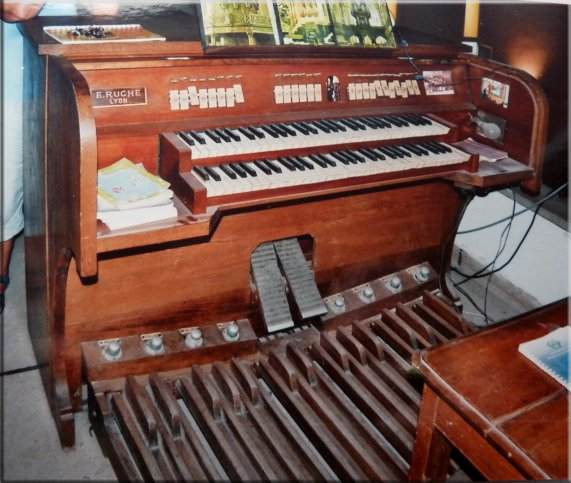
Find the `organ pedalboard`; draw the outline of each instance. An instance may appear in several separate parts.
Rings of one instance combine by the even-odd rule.
[[[546,100],[536,80],[513,68],[467,55],[447,45],[406,45],[395,49],[317,48],[310,46],[202,47],[195,15],[180,13],[175,16],[140,18],[140,25],[166,41],[61,44],[45,33],[44,27],[66,25],[66,19],[45,17],[24,23],[23,29],[35,48],[27,51],[28,82],[46,98],[28,113],[25,129],[34,148],[25,155],[27,178],[25,198],[29,329],[49,401],[62,446],[74,446],[74,414],[82,409],[82,389],[87,384],[91,418],[120,478],[143,480],[403,480],[408,474],[420,399],[420,384],[410,363],[417,352],[447,342],[474,330],[459,313],[457,296],[446,280],[456,229],[471,197],[518,184],[533,192],[540,186],[547,116]],[[97,173],[123,157],[168,181],[178,216],[113,231],[97,218]],[[480,134],[475,118],[501,126],[500,134],[492,140]],[[481,95],[485,77],[489,83],[504,96]],[[502,153],[485,159],[482,147]]]

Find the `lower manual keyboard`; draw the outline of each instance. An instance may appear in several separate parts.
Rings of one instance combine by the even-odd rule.
[[[338,151],[300,156],[286,156],[275,159],[264,159],[248,162],[236,162],[216,165],[194,166],[192,171],[197,179],[206,189],[208,198],[317,183],[417,169],[460,164],[469,161],[470,155],[446,143],[430,141],[416,144],[406,144]]]

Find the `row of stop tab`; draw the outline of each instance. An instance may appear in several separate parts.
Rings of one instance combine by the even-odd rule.
[[[395,80],[390,81],[384,80],[376,80],[373,82],[365,82],[349,83],[347,89],[348,97],[349,101],[375,99],[378,97],[388,97],[393,99],[397,97],[408,98],[406,97],[421,95],[421,93],[417,79],[408,79],[403,81]]]
[[[169,102],[171,111],[188,110],[192,107],[196,107],[200,109],[227,108],[231,108],[246,101],[241,83],[237,83],[230,87],[217,87],[199,88],[194,85],[184,89],[175,89],[169,91]]]

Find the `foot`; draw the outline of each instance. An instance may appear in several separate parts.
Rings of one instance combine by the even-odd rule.
[[[2,275],[4,276],[0,276],[0,314],[2,314],[4,309],[5,303],[5,295],[4,293],[10,281],[8,276],[6,275]]]

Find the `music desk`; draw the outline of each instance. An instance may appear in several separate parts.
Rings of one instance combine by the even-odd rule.
[[[454,447],[464,454],[488,480],[545,479],[569,480],[569,394],[565,388],[546,374],[518,352],[518,344],[539,337],[558,327],[568,323],[568,299],[557,303],[500,325],[418,354],[415,363],[426,380],[409,478],[413,480],[444,480],[447,473],[450,451]]]

